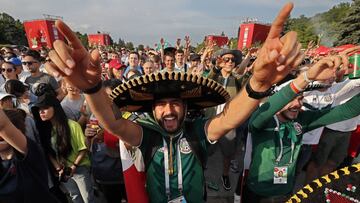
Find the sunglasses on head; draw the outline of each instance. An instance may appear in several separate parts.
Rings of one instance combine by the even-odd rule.
[[[38,62],[33,61],[25,62],[26,61],[22,62],[23,65],[27,65],[31,66],[33,64]]]
[[[231,59],[232,62],[235,62],[235,58],[233,57],[225,57],[221,59],[223,60],[223,61],[227,63],[228,61],[229,63]]]

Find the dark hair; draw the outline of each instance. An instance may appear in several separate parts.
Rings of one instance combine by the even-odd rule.
[[[3,109],[4,112],[8,118],[16,128],[20,130],[24,135],[26,131],[25,119],[26,117],[26,112],[20,109]],[[4,172],[4,170],[2,165],[1,162],[2,161],[0,157],[0,175],[1,177]]]
[[[156,55],[155,55],[151,57],[151,60],[155,63],[160,63],[161,61],[161,60],[160,56]]]
[[[7,80],[5,84],[5,90],[7,93],[15,95],[17,98],[22,96],[28,89],[21,81],[17,80]]]
[[[25,52],[25,56],[30,56],[34,58],[36,60],[40,62],[41,61],[42,61],[41,57],[39,52],[34,50],[28,50]]]
[[[55,95],[45,93],[42,97],[46,97],[50,98],[45,100],[57,101],[58,102],[53,102],[50,106],[54,108],[54,114],[51,121],[42,121],[39,114],[39,108],[35,106],[31,108],[38,131],[41,136],[41,140],[46,153],[49,153],[65,161],[68,156],[72,150],[71,141],[71,133],[70,128],[68,124],[68,119],[64,111],[59,102],[55,97]],[[57,155],[51,147],[51,139],[52,129],[54,129],[56,134],[56,147]]]
[[[132,54],[138,55],[137,56],[139,60],[140,56],[138,52],[132,51],[129,53],[129,56]]]
[[[51,94],[56,96],[57,94],[53,87],[49,84],[45,83],[41,83],[37,85],[33,91],[36,96],[40,96],[46,94],[44,93],[48,94]]]
[[[16,66],[12,63],[7,61],[4,61],[3,64],[8,64],[12,66],[14,70],[16,70]]]
[[[122,83],[121,80],[117,79],[111,79],[103,81],[103,86],[107,88],[108,87],[112,89],[116,88],[116,87]]]
[[[174,58],[175,58],[175,55],[171,52],[166,52],[165,54],[164,52],[164,57],[168,56]]]
[[[24,110],[20,109],[3,109],[4,112],[15,127],[20,130],[24,135],[26,131],[25,119],[26,117],[26,112]]]
[[[184,54],[184,51],[181,49],[177,49],[179,50],[176,50],[175,54],[181,53],[179,54]]]

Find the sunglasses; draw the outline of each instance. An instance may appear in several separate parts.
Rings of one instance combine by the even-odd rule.
[[[38,63],[34,61],[31,61],[27,62],[23,61],[22,64],[26,66],[28,66],[26,65],[30,66],[35,63]]]
[[[3,72],[8,72],[9,73],[14,71],[15,70],[11,68],[7,69],[3,68],[0,70]]]
[[[227,63],[228,61],[229,63],[231,59],[232,62],[235,62],[235,58],[233,57],[225,57],[221,59],[223,60],[223,61]]]

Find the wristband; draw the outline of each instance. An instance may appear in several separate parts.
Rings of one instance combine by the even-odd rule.
[[[80,166],[78,164],[74,163],[72,164],[76,167]]]
[[[303,91],[305,90],[300,88],[294,83],[294,82],[293,80],[290,84],[291,89],[297,94],[298,94]]]
[[[250,78],[246,85],[246,88],[245,88],[247,92],[249,97],[255,99],[261,99],[263,98],[271,95],[275,86],[272,86],[267,90],[263,92],[257,92],[252,89],[250,85]]]
[[[95,86],[85,90],[83,90],[84,95],[85,94],[93,94],[98,92],[102,87],[102,80],[99,81],[101,82],[98,82]]]
[[[308,83],[312,83],[313,81],[314,80],[310,80],[307,75],[307,71],[304,71],[303,74],[304,80]]]

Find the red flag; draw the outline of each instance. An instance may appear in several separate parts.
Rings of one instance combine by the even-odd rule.
[[[136,148],[135,147],[135,151],[128,151],[125,146],[124,142],[123,143],[120,139],[119,142],[120,154],[122,163],[123,173],[127,197],[129,203],[148,203],[149,201],[148,195],[145,187],[146,183],[145,165],[143,159],[140,149]]]

